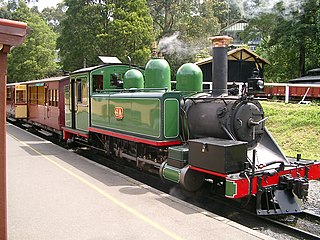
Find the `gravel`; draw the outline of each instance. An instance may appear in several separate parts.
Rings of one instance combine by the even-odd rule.
[[[303,204],[303,208],[308,209],[320,209],[320,181],[316,180],[311,180],[309,183],[309,190],[308,197],[307,201]]]

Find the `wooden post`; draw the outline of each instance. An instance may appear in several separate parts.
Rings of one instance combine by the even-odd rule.
[[[285,103],[289,103],[290,92],[290,88],[288,84],[286,84],[285,89]]]
[[[6,119],[5,118],[6,114],[5,110],[6,102],[5,104],[6,98],[6,83],[7,61],[7,54],[6,50],[7,46],[3,46],[1,43],[0,47],[2,47],[0,54],[0,97],[2,104],[0,104],[0,215],[1,213],[0,220],[0,239],[6,239],[7,233],[7,223],[6,218],[7,220],[6,207],[6,160],[5,162],[6,156],[6,128],[5,123]]]
[[[0,167],[0,240],[7,240],[7,211],[6,180],[6,93],[7,71],[7,54],[10,52],[11,46],[15,46],[21,44],[26,36],[27,24],[25,23],[4,19],[0,19],[0,102]]]

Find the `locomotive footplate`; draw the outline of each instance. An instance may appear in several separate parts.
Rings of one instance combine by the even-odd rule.
[[[197,139],[189,140],[189,164],[192,166],[216,172],[221,173],[231,173],[243,171],[245,168],[245,164],[247,161],[247,143],[245,142],[229,140],[217,138],[201,138]]]

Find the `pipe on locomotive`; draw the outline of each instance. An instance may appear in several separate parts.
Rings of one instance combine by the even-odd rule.
[[[212,95],[214,97],[224,96],[228,95],[227,85],[228,69],[228,62],[227,55],[228,47],[233,38],[228,36],[217,36],[213,37],[210,37],[209,40],[211,40],[213,45],[213,49],[212,72],[212,82],[213,86]]]

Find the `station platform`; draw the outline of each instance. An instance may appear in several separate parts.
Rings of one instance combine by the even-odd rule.
[[[7,123],[7,177],[8,199],[8,240],[15,240],[110,240],[121,239],[139,240],[148,239],[158,240],[171,239],[220,239],[235,239],[240,240],[267,239],[271,238],[257,231],[247,228],[220,216],[208,212],[162,192],[105,167],[90,161],[72,152],[62,148]]]

